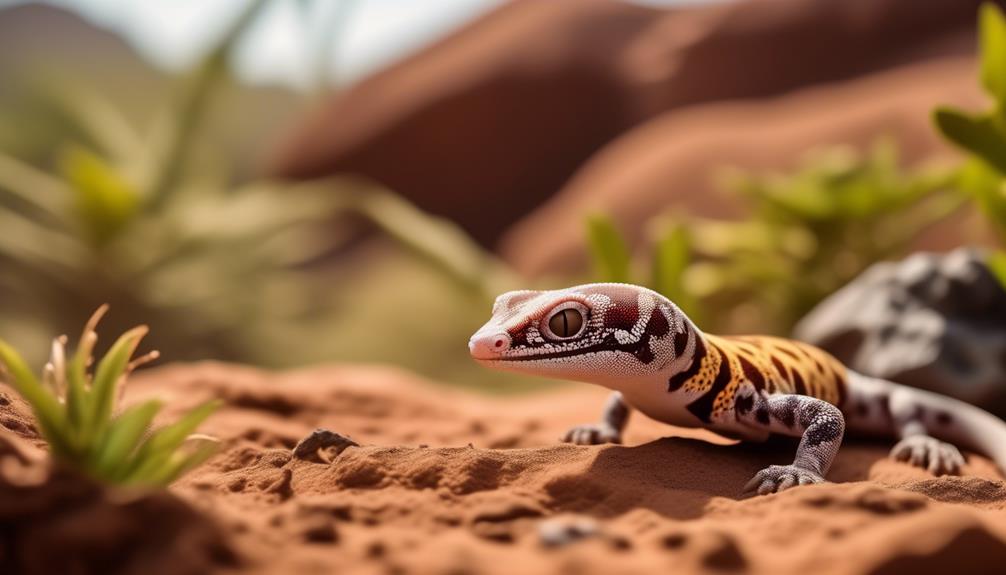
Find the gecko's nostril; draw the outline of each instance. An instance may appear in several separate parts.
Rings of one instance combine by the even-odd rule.
[[[477,335],[472,338],[469,343],[470,353],[477,359],[489,359],[509,349],[510,345],[510,340],[507,334]]]

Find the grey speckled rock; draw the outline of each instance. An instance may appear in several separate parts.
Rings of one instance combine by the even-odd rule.
[[[796,326],[795,337],[826,349],[852,368],[860,372],[953,396],[986,408],[1002,417],[1006,416],[1006,292],[985,265],[982,252],[970,249],[960,249],[946,254],[917,253],[901,262],[876,264],[851,283],[821,303]]]

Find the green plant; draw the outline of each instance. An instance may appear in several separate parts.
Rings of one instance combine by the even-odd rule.
[[[215,452],[218,442],[211,437],[191,434],[217,407],[217,402],[207,402],[193,409],[176,422],[150,432],[151,423],[162,406],[158,400],[150,400],[115,414],[116,403],[128,376],[136,367],[158,357],[155,351],[133,360],[133,353],[148,330],[145,326],[133,328],[118,338],[91,373],[92,353],[98,338],[95,328],[108,307],[103,306],[88,320],[74,354],[66,354],[66,336],[55,339],[41,381],[34,376],[18,352],[0,339],[0,372],[14,389],[31,405],[37,422],[55,460],[102,481],[114,484],[167,485],[208,458]]]
[[[972,113],[949,107],[938,107],[933,114],[934,124],[944,137],[967,153],[968,157],[958,174],[958,186],[972,196],[1002,240],[1006,242],[1006,17],[995,3],[982,4],[979,17],[980,82],[992,101],[992,107],[983,113]],[[991,254],[987,263],[1006,286],[1006,252],[998,251]]]
[[[879,140],[866,155],[837,147],[812,156],[794,173],[759,175],[732,172],[723,181],[748,201],[752,215],[743,222],[659,216],[650,223],[651,275],[633,274],[629,249],[609,219],[595,216],[587,224],[598,279],[621,282],[630,276],[682,303],[693,314],[702,314],[711,329],[785,332],[814,305],[875,262],[904,255],[915,237],[965,204],[971,197],[1000,236],[1006,241],[1006,19],[998,5],[986,3],[980,13],[981,82],[993,101],[992,108],[982,113],[970,113],[943,106],[934,111],[933,120],[943,136],[969,154],[963,167],[925,167],[907,170],[900,167],[894,146]],[[1006,251],[993,251],[987,260],[990,268],[1006,286]]]
[[[179,359],[215,358],[274,366],[288,366],[334,358],[327,343],[346,312],[337,306],[333,295],[347,278],[331,257],[351,235],[346,230],[367,225],[377,228],[452,280],[458,291],[488,300],[503,268],[452,224],[427,215],[389,191],[359,179],[335,178],[303,183],[266,181],[232,184],[224,159],[197,154],[203,127],[228,81],[228,58],[240,37],[267,3],[253,1],[185,81],[172,106],[146,130],[138,129],[111,105],[87,91],[75,90],[59,100],[83,137],[66,142],[51,165],[36,166],[0,151],[0,326],[0,334],[29,349],[40,349],[49,332],[66,332],[100,302],[112,302],[124,317],[144,317],[159,326],[154,344]]]
[[[947,192],[954,173],[938,166],[906,171],[899,167],[895,147],[882,139],[865,156],[839,147],[811,155],[800,169],[790,174],[751,175],[732,170],[723,181],[749,204],[752,216],[743,221],[733,221],[661,216],[649,222],[650,238],[649,277],[637,273],[644,283],[673,299],[688,313],[703,318],[703,323],[718,330],[754,329],[784,333],[814,305],[876,261],[904,254],[912,238],[962,205],[961,196]],[[605,262],[598,270],[629,269],[629,252],[610,222],[596,218],[588,227],[595,261]]]
[[[648,273],[634,268],[629,247],[611,218],[602,214],[595,214],[588,217],[586,222],[587,238],[594,266],[594,279],[601,282],[634,283],[647,286],[672,300],[695,320],[701,321],[702,308],[686,286],[683,278],[691,262],[692,242],[691,234],[686,226],[678,224],[667,224],[662,234],[655,239]]]

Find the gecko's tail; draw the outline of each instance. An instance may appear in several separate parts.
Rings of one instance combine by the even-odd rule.
[[[851,431],[870,435],[895,436],[906,422],[915,421],[923,426],[927,435],[954,445],[989,457],[995,462],[1002,472],[1006,474],[1006,422],[988,412],[968,403],[931,392],[863,375],[849,371],[849,392],[843,410],[847,415],[847,426]]]

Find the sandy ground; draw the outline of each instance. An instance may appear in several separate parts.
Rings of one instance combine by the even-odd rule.
[[[146,372],[129,385],[128,402],[155,395],[169,399],[167,417],[209,397],[222,397],[227,403],[202,429],[225,440],[221,454],[173,486],[170,495],[124,497],[99,490],[76,496],[88,505],[67,505],[65,493],[43,512],[17,504],[66,479],[27,489],[0,482],[0,569],[21,549],[38,548],[34,565],[45,565],[47,546],[57,545],[83,554],[69,563],[75,572],[254,573],[752,573],[849,574],[1002,573],[1006,564],[1006,485],[988,460],[972,455],[962,477],[939,477],[885,458],[889,445],[847,441],[824,485],[803,487],[767,497],[740,499],[741,486],[762,466],[791,461],[794,444],[785,440],[761,446],[740,445],[699,432],[670,428],[637,415],[630,423],[625,446],[579,447],[559,444],[556,439],[570,425],[596,418],[605,392],[583,385],[514,398],[476,396],[426,382],[397,370],[367,367],[330,367],[280,374],[209,363],[168,366]],[[360,444],[312,461],[293,457],[289,449],[318,426],[347,435]],[[0,424],[25,438],[34,437],[18,400],[0,389]],[[103,557],[88,546],[113,549]]]

